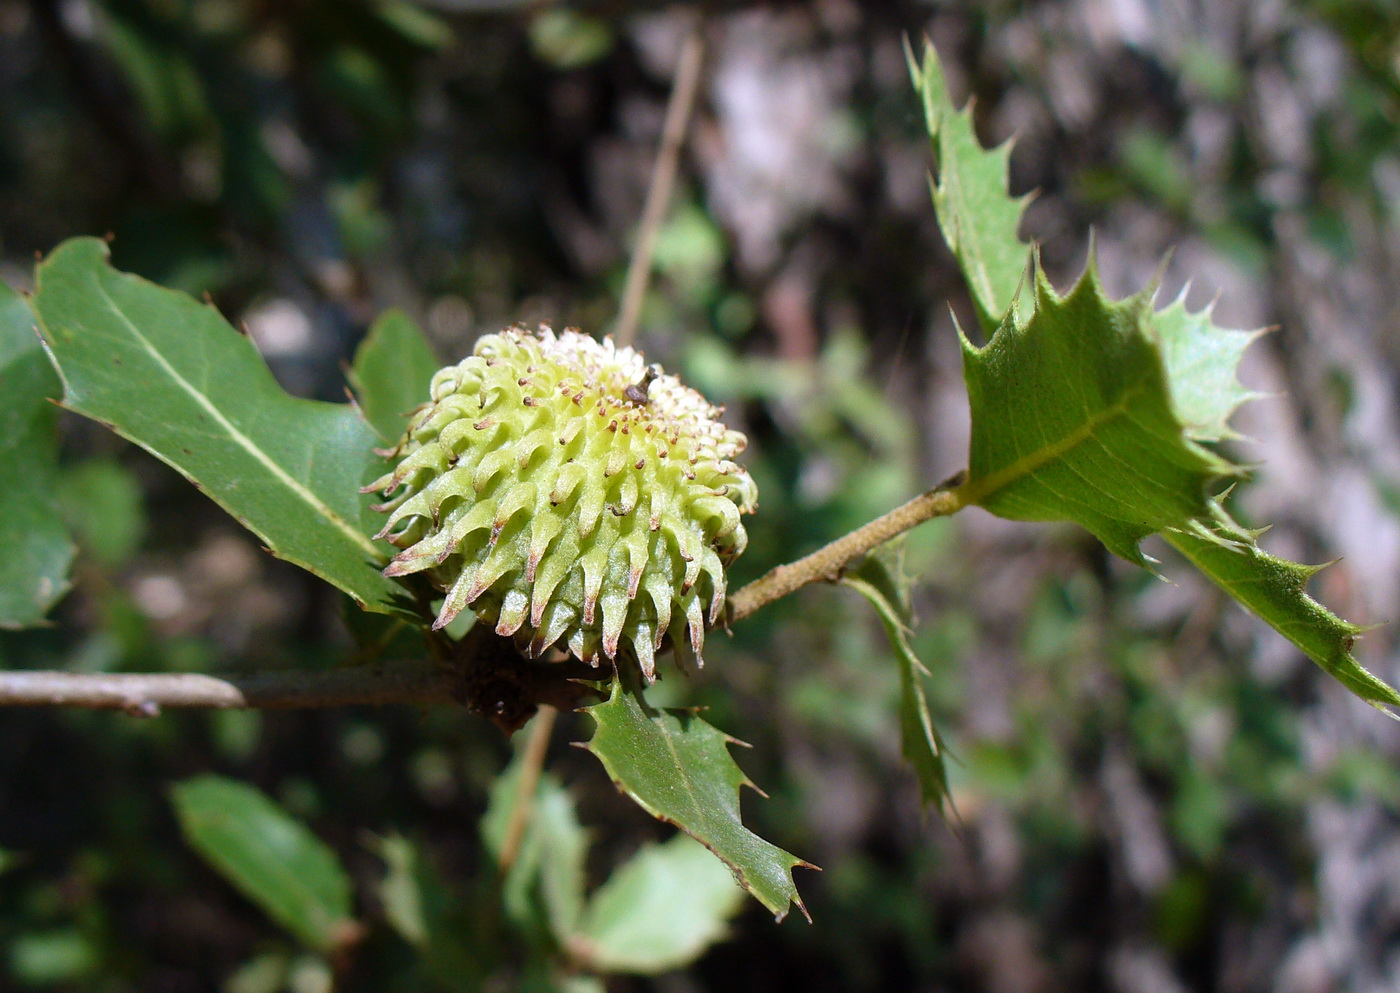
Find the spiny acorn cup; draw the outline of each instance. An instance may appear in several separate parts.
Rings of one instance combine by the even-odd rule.
[[[756,510],[757,490],[748,472],[731,460],[747,446],[744,435],[717,422],[722,411],[632,350],[579,333],[515,327],[480,338],[471,356],[433,376],[430,401],[413,412],[406,434],[391,453],[398,467],[365,489],[384,493],[389,519],[379,536],[402,550],[383,572],[390,577],[423,572],[446,597],[433,627],[446,626],[467,606],[535,657],[558,642],[589,663],[634,656],[647,680],[654,679],[656,654],[669,639],[683,668],[700,665],[705,626],[717,622],[725,602],[727,566],[747,545],[740,515]]]

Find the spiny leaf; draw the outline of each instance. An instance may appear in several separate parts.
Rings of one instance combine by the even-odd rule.
[[[910,579],[903,573],[903,542],[897,540],[882,546],[847,570],[840,581],[865,596],[876,609],[900,664],[901,684],[900,712],[903,754],[915,771],[924,804],[942,807],[948,798],[947,774],[944,759],[945,749],[941,737],[933,724],[921,678],[927,671],[910,646],[909,634],[913,621],[909,598]]]
[[[35,308],[64,385],[64,406],[106,424],[176,468],[263,540],[274,554],[313,572],[342,589],[368,610],[410,612],[402,588],[379,573],[386,556],[369,537],[378,526],[358,488],[382,468],[372,450],[376,436],[352,406],[294,398],[281,389],[249,340],[230,327],[212,307],[109,268],[105,243],[84,237],[62,244],[39,268]]]
[[[1011,141],[993,149],[983,149],[976,136],[971,99],[960,111],[952,102],[934,46],[926,44],[921,65],[906,43],[906,55],[914,85],[922,97],[927,128],[932,140],[936,175],[931,185],[939,225],[969,284],[980,324],[989,335],[1012,307],[1025,276],[1030,247],[1018,239],[1017,231],[1030,195],[1011,198],[1008,185],[1008,166],[1012,145]]]
[[[55,427],[56,411],[49,399],[59,397],[62,387],[45,354],[35,329],[34,317],[26,301],[6,284],[0,282],[0,476],[0,549],[0,628],[18,628],[41,623],[48,610],[68,589],[67,575],[74,548],[61,518],[56,496],[58,443]]]
[[[595,971],[653,975],[687,966],[711,945],[726,936],[728,920],[736,914],[745,898],[729,872],[703,847],[685,834],[678,834],[663,844],[646,846],[613,873],[591,898],[579,931],[569,949]]]
[[[335,853],[301,823],[255,787],[214,775],[204,775],[179,783],[172,791],[172,799],[186,840],[238,890],[310,947],[323,952],[333,952],[355,936],[358,928],[352,917],[350,880]]]
[[[673,824],[695,838],[727,864],[739,883],[781,920],[793,903],[807,915],[792,878],[792,867],[811,865],[766,841],[742,826],[739,788],[754,785],[734,762],[728,746],[738,742],[688,711],[650,709],[639,691],[614,680],[608,700],[585,710],[597,723],[595,734],[586,746],[602,763],[615,784],[654,817]]]
[[[375,429],[383,442],[391,445],[397,442],[404,431],[408,414],[428,400],[432,377],[442,365],[420,328],[404,313],[395,310],[386,312],[377,319],[356,351],[349,377],[365,417]]]
[[[1351,651],[1355,637],[1366,629],[1343,620],[1306,594],[1306,582],[1324,566],[1309,566],[1273,556],[1259,548],[1255,533],[1241,526],[1216,502],[1209,534],[1168,531],[1162,536],[1230,596],[1253,611],[1358,696],[1374,704],[1400,707],[1400,693],[1358,664]]]
[[[1270,624],[1361,697],[1373,703],[1397,703],[1397,693],[1357,664],[1349,649],[1357,630],[1308,597],[1303,586],[1316,569],[1268,555],[1206,495],[1214,477],[1242,474],[1240,469],[1200,445],[1238,437],[1227,421],[1240,404],[1256,396],[1237,381],[1238,361],[1258,332],[1230,332],[1212,324],[1209,308],[1191,314],[1182,297],[1154,314],[1149,290],[1119,302],[1108,301],[1096,277],[1092,246],[1087,271],[1069,295],[1058,297],[1034,262],[1031,284],[982,349],[962,340],[973,422],[971,466],[960,496],[1003,517],[1025,520],[1070,520],[1090,529],[1114,552],[1140,565],[1149,565],[1138,546],[1142,538],[1159,531],[1217,584]],[[1024,199],[1011,199],[1005,188],[1005,148],[988,153],[978,147],[966,111],[957,114],[948,99],[932,47],[920,67],[910,61],[924,104],[941,174],[949,173],[948,160],[964,171],[934,189],[939,221],[979,302],[979,320],[1005,312],[1023,276],[1025,247],[1015,234]],[[979,196],[955,198],[964,172]]]
[[[1187,437],[1196,442],[1215,442],[1242,437],[1227,424],[1229,419],[1242,404],[1261,395],[1244,387],[1237,378],[1237,370],[1245,351],[1263,331],[1246,332],[1224,329],[1212,324],[1210,307],[1192,313],[1185,306],[1186,289],[1168,306],[1151,315],[1150,323],[1156,335],[1167,370],[1173,404]]]
[[[973,417],[969,477],[963,488],[965,498],[1002,517],[1020,520],[1067,520],[1088,528],[1115,553],[1139,565],[1148,565],[1138,546],[1143,537],[1168,528],[1184,528],[1210,511],[1206,487],[1220,476],[1238,474],[1238,468],[1188,438],[1173,405],[1166,366],[1151,324],[1151,302],[1148,292],[1115,303],[1105,296],[1092,263],[1070,293],[1061,298],[1036,266],[1032,312],[1023,325],[1008,318],[982,349],[962,337],[964,369]]]

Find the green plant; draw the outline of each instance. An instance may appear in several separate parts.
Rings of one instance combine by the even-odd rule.
[[[590,619],[588,572],[582,569],[558,637],[578,623],[574,662],[523,658],[504,637],[521,631],[535,592],[512,584],[480,612],[503,629],[438,630],[476,596],[452,593],[467,567],[455,561],[427,584],[418,565],[441,566],[472,530],[398,569],[372,536],[382,522],[364,491],[419,484],[383,463],[374,446],[407,434],[398,456],[427,459],[445,429],[430,410],[405,426],[401,412],[445,395],[431,385],[437,359],[407,319],[389,314],[375,325],[352,369],[359,407],[294,400],[274,382],[256,353],[211,307],[110,269],[101,242],[82,238],[59,247],[40,267],[31,310],[9,290],[0,301],[17,426],[4,434],[23,460],[3,523],[26,556],[9,561],[5,623],[31,624],[63,589],[68,542],[48,501],[52,438],[44,397],[58,392],[28,326],[37,317],[68,408],[106,424],[183,472],[283,558],[306,568],[384,620],[380,642],[403,630],[421,634],[423,658],[404,665],[381,663],[293,680],[180,682],[165,676],[78,680],[55,674],[5,674],[0,684],[6,702],[82,702],[152,714],[162,706],[454,699],[510,727],[540,706],[586,703],[597,729],[587,746],[622,791],[717,854],[746,889],[779,918],[800,902],[791,872],[802,860],[753,834],[741,821],[738,794],[747,779],[729,755],[733,740],[690,711],[657,709],[625,659],[611,671],[580,664],[630,641],[646,676],[662,629],[660,604],[682,591],[688,638],[699,648],[698,608],[718,606],[725,590],[723,559],[740,545],[726,515],[748,508],[748,493],[701,524],[704,542],[735,538],[721,553],[677,556],[709,573],[707,598],[674,559],[655,617],[631,617],[625,602]],[[968,111],[954,108],[931,49],[912,67],[933,142],[938,220],[972,290],[983,345],[961,339],[973,427],[968,471],[725,598],[725,621],[734,624],[812,581],[838,581],[864,595],[877,609],[897,657],[904,750],[930,803],[946,797],[945,751],[931,719],[922,667],[909,642],[908,582],[889,543],[923,522],[973,506],[1010,519],[1079,523],[1129,563],[1154,567],[1139,545],[1156,533],[1363,699],[1379,705],[1400,705],[1400,695],[1360,667],[1350,650],[1358,630],[1309,598],[1304,586],[1316,569],[1271,556],[1223,507],[1224,489],[1244,473],[1210,446],[1230,440],[1229,415],[1249,397],[1234,369],[1254,335],[1223,330],[1179,302],[1154,311],[1152,287],[1122,302],[1108,299],[1092,263],[1070,292],[1058,294],[1017,232],[1024,204],[1006,190],[1006,151],[979,147]],[[501,897],[509,918],[561,984],[612,971],[656,971],[685,961],[721,933],[737,892],[683,840],[644,852],[587,897],[581,867],[587,845],[566,792],[546,775],[534,780],[528,752],[502,780],[483,832],[503,871]],[[298,939],[313,957],[270,963],[268,969],[318,969],[359,940],[348,880],[331,852],[278,807],[234,784],[199,778],[178,789],[175,803],[192,844]],[[474,905],[426,871],[409,841],[387,837],[376,844],[390,870],[382,895],[394,928],[425,955],[444,985],[469,984],[492,968],[490,925],[474,917]],[[546,555],[557,534],[518,528],[497,580]],[[673,919],[658,915],[651,898],[678,875],[703,895]],[[640,581],[602,576],[616,546],[608,543],[594,573],[619,600],[632,601]],[[388,533],[409,550],[443,524],[430,505],[418,531]],[[478,524],[501,523],[500,504],[525,498],[516,478]],[[446,933],[480,935],[452,961]],[[645,505],[656,492],[644,478],[624,504]],[[639,379],[615,384],[618,404]],[[521,454],[490,444],[479,455]]]

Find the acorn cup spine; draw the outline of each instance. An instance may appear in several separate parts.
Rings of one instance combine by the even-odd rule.
[[[719,621],[726,596],[726,568],[747,543],[741,516],[757,509],[757,488],[735,459],[747,445],[744,436],[719,422],[722,411],[633,350],[568,329],[558,334],[543,326],[535,333],[518,326],[479,339],[472,355],[434,375],[429,400],[411,415],[405,435],[388,454],[396,466],[364,490],[384,495],[376,509],[389,515],[377,537],[401,549],[383,572],[390,577],[422,573],[446,595],[433,626],[441,629],[468,607],[534,658],[556,645],[593,664],[633,657],[647,681],[654,679],[656,656],[669,641],[683,670],[701,666],[705,628]]]

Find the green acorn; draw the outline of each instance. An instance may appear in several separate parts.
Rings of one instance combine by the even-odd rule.
[[[733,459],[747,446],[745,436],[718,423],[721,410],[632,350],[576,332],[512,328],[479,339],[471,356],[433,376],[430,401],[413,413],[405,436],[390,454],[399,460],[394,470],[365,489],[384,493],[388,522],[379,534],[401,550],[383,572],[390,577],[423,572],[446,597],[433,627],[442,628],[468,607],[535,658],[557,643],[589,663],[634,656],[648,681],[654,678],[655,656],[669,639],[682,666],[700,665],[705,626],[718,621],[726,596],[726,566],[747,544],[740,515],[756,510],[756,484]]]

